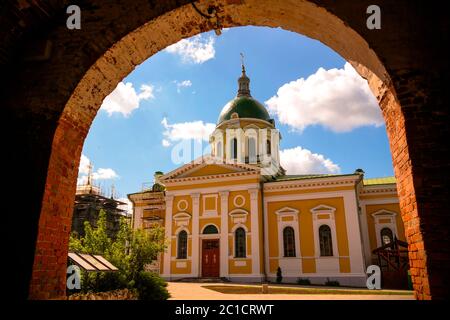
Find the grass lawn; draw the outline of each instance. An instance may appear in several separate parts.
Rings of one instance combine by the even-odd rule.
[[[362,295],[413,295],[412,291],[381,290],[349,289],[335,289],[325,288],[285,287],[274,287],[269,285],[268,292],[270,294],[346,294],[353,295],[351,294]],[[262,294],[262,290],[261,286],[235,285],[206,285],[202,287],[222,293],[227,294]]]

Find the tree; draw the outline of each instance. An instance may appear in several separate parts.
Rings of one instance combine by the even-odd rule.
[[[69,242],[69,250],[82,253],[97,254],[102,255],[120,270],[114,273],[100,272],[82,272],[82,291],[105,291],[127,287],[137,287],[141,293],[145,291],[145,297],[163,297],[167,295],[163,294],[152,295],[148,293],[153,290],[160,292],[168,291],[165,287],[157,288],[161,283],[165,283],[162,279],[149,281],[149,277],[141,273],[145,271],[145,266],[155,260],[158,254],[164,250],[166,246],[166,242],[164,236],[164,230],[161,226],[156,226],[149,231],[143,230],[133,230],[126,219],[122,218],[120,222],[120,228],[114,240],[108,237],[106,230],[106,211],[100,210],[96,228],[93,228],[87,220],[85,223],[85,237],[80,237],[74,233],[71,234]],[[146,283],[135,283],[144,281]],[[151,284],[151,289],[147,286]],[[155,275],[152,279],[159,276]]]

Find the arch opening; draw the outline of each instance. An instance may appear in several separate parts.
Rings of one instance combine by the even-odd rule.
[[[84,74],[66,104],[60,118],[53,142],[44,197],[47,201],[43,202],[40,218],[39,236],[44,237],[51,232],[46,228],[44,223],[61,201],[71,198],[75,191],[78,163],[81,153],[82,147],[90,126],[102,101],[115,87],[119,81],[132,71],[134,67],[165,47],[187,37],[206,31],[214,29],[214,25],[200,19],[190,5],[185,5],[168,12],[129,31],[127,35],[117,40]],[[395,92],[388,74],[376,54],[362,37],[336,16],[308,1],[299,3],[265,1],[245,1],[240,4],[231,4],[227,2],[218,1],[222,12],[222,27],[228,27],[248,25],[279,27],[319,40],[336,51],[354,66],[357,71],[367,80],[382,109],[385,120],[394,117],[401,123],[403,118]],[[55,178],[60,184],[70,186],[55,193],[52,188],[54,176],[53,172],[60,171],[61,166],[68,170],[67,176]],[[398,138],[393,121],[387,121],[388,135],[392,145]],[[38,262],[42,256],[37,242],[33,274],[40,272],[41,266]],[[42,284],[32,284],[30,288],[30,298],[39,298]],[[58,236],[67,244],[69,230],[60,229]],[[66,206],[59,216],[72,217],[72,206]],[[403,176],[401,164],[394,161],[396,176]],[[207,7],[207,1],[199,1],[199,7]],[[58,272],[59,282],[64,284],[62,272]],[[155,34],[162,34],[157,40],[151,37]],[[60,284],[58,293],[64,292]],[[93,89],[91,83],[98,83]],[[70,161],[66,154],[72,155]],[[67,144],[68,136],[72,140]],[[411,178],[411,172],[405,176]],[[172,32],[157,32],[163,30]],[[285,11],[291,14],[284,15]]]

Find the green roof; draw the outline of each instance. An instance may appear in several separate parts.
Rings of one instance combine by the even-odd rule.
[[[267,121],[270,121],[271,119],[266,109],[261,103],[249,96],[241,96],[235,98],[226,104],[222,110],[219,116],[218,120],[218,124],[231,119],[231,115],[234,113],[238,114],[239,118],[248,118],[259,119]]]
[[[391,184],[395,184],[396,182],[396,181],[395,177],[391,176],[392,177],[373,178],[365,179],[363,181],[365,186],[370,185],[374,185]]]

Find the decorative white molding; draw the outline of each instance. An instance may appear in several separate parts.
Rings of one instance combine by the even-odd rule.
[[[189,222],[190,218],[191,220],[191,216],[189,213],[185,212],[180,212],[174,215],[173,214],[173,219],[175,222],[177,227],[178,226],[188,226]]]
[[[260,184],[256,182],[255,183],[251,183],[239,184],[239,182],[235,182],[237,183],[232,185],[226,186],[209,187],[203,188],[195,188],[196,191],[203,194],[214,193],[225,191],[245,191],[249,189],[254,188]],[[189,186],[187,189],[167,191],[167,194],[175,196],[185,195],[188,191],[193,189]]]
[[[247,217],[249,213],[246,210],[242,209],[235,209],[228,213],[229,214],[234,224],[238,224],[240,223],[245,224],[247,220]]]
[[[243,260],[245,261],[241,260],[238,260],[234,261],[234,266],[237,267],[243,267],[247,265],[247,261]]]
[[[186,211],[188,207],[188,203],[187,200],[182,199],[177,202],[177,209],[180,211]]]
[[[244,206],[246,202],[246,200],[244,196],[240,195],[236,195],[233,199],[233,203],[235,207],[240,208]]]
[[[250,204],[251,226],[251,253],[253,257],[252,260],[252,273],[259,274],[261,269],[260,262],[260,251],[259,244],[260,246],[259,235],[259,226],[258,201],[259,187],[257,188],[249,189],[248,191],[250,195]]]
[[[270,182],[264,184],[264,192],[277,192],[285,190],[302,190],[315,189],[333,186],[353,186],[359,181],[360,177],[359,175],[351,175],[349,176],[342,176],[330,177],[324,176],[324,177],[299,180],[288,181]]]
[[[300,244],[299,223],[298,218],[299,210],[292,208],[288,207],[284,207],[274,212],[277,216],[278,245],[278,257],[281,259],[288,259],[297,258],[301,257]],[[295,257],[284,257],[284,245],[283,232],[286,227],[292,227],[294,231]],[[293,220],[287,221],[282,219],[289,216]],[[301,269],[301,263],[300,266]]]
[[[313,217],[313,229],[315,249],[315,254],[318,259],[325,259],[329,260],[330,256],[322,257],[320,253],[320,244],[319,229],[322,225],[326,225],[331,229],[332,245],[333,255],[330,257],[338,257],[339,255],[337,240],[338,240],[337,236],[335,220],[335,208],[324,205],[320,205],[311,209],[310,211]],[[328,213],[328,218],[324,219],[319,219],[317,215],[324,215]]]
[[[228,233],[228,204],[229,190],[224,190],[219,192],[220,200],[220,210],[221,222],[220,245],[220,277],[224,277],[228,276],[228,260],[227,258],[229,254]]]
[[[396,219],[397,213],[389,210],[382,209],[370,214],[374,220],[374,224],[377,244],[377,248],[382,246],[381,231],[382,229],[386,228],[390,229],[394,237],[398,238],[398,235]],[[389,218],[389,222],[381,222],[381,220],[388,220]]]
[[[166,204],[166,208],[165,231],[165,238],[169,240],[168,247],[166,251],[165,251],[163,255],[164,263],[163,270],[163,274],[170,275],[171,273],[171,265],[170,260],[171,262],[172,243],[171,239],[172,233],[172,216],[173,202],[174,196],[168,195],[167,194],[165,198]]]
[[[193,216],[192,224],[192,240],[191,238],[192,255],[191,272],[194,277],[198,277],[200,275],[199,272],[200,257],[199,256],[199,203],[200,193],[191,193],[192,205],[192,218]]]
[[[218,196],[217,194],[202,194],[203,209],[202,216],[206,216],[211,217],[218,216],[217,208],[218,208],[217,200]],[[208,199],[209,198],[214,198],[214,209],[206,209],[206,199]]]
[[[204,231],[207,227],[212,225],[213,226],[218,230],[218,233],[216,234],[220,234],[221,232],[219,227],[214,223],[206,223],[208,224],[204,225],[200,233],[202,235],[206,235],[202,233],[204,232]]]

